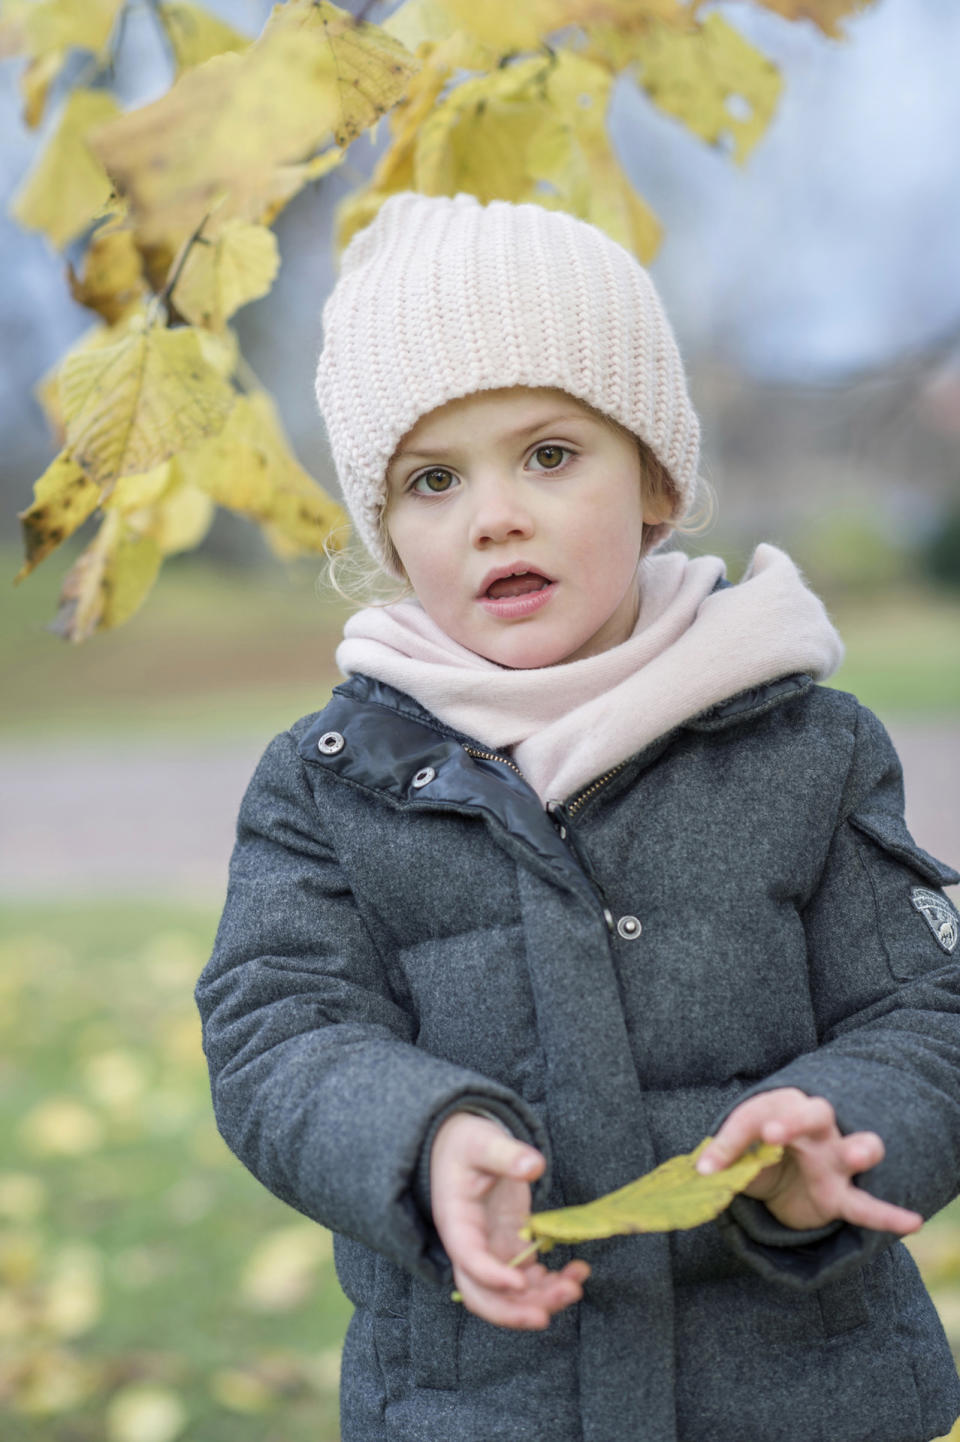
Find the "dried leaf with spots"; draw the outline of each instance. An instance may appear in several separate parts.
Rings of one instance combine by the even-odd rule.
[[[156,539],[137,530],[120,511],[107,512],[94,540],[79,557],[65,578],[61,588],[59,609],[50,629],[73,643],[85,640],[97,631],[122,624],[139,608],[155,581],[164,556]]]
[[[14,580],[19,583],[49,554],[78,529],[96,508],[100,500],[101,489],[76,462],[68,449],[60,452],[40,478],[35,482],[33,504],[17,514],[21,525],[26,560]]]
[[[59,123],[34,168],[14,197],[9,212],[26,229],[44,232],[56,248],[62,249],[89,227],[111,196],[111,184],[105,170],[88,145],[88,137],[106,121],[119,114],[119,107],[111,95],[102,90],[75,89],[66,101]]]
[[[67,359],[60,371],[60,393],[68,443],[76,460],[107,496],[118,476],[150,470],[178,452],[221,430],[234,404],[235,392],[204,356],[196,330],[189,326],[170,330],[157,326],[132,330],[113,346],[86,350]]]
[[[707,1136],[692,1152],[673,1157],[646,1175],[587,1204],[533,1214],[520,1235],[538,1243],[575,1243],[618,1235],[692,1228],[714,1218],[766,1167],[777,1163],[783,1155],[783,1147],[759,1143],[726,1169],[704,1176],[696,1171],[695,1162],[713,1139]]]

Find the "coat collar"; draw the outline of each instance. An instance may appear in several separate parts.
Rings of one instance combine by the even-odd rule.
[[[377,795],[400,809],[449,810],[482,816],[507,848],[534,862],[537,869],[578,889],[589,884],[581,866],[574,859],[554,820],[563,820],[563,806],[552,820],[534,790],[512,765],[481,742],[446,725],[408,695],[383,682],[358,674],[335,688],[330,703],[299,733],[298,752],[311,769]],[[813,684],[810,676],[797,674],[754,687],[713,706],[660,737],[618,769],[617,785],[597,790],[591,806],[632,779],[659,756],[683,730],[714,732],[748,720],[804,693]]]

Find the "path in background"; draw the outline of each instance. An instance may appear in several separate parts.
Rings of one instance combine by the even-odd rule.
[[[99,747],[60,740],[34,747],[0,745],[0,900],[136,895],[221,905],[238,804],[263,747],[194,745],[131,748],[117,743]],[[954,865],[960,864],[960,723],[892,723],[889,728],[905,768],[908,825],[922,847]]]

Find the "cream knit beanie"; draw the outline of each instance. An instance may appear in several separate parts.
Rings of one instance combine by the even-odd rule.
[[[589,222],[534,204],[495,200],[484,206],[473,195],[430,196],[408,191],[389,196],[370,225],[354,235],[343,253],[339,278],[323,309],[323,347],[316,374],[316,391],[344,498],[360,538],[383,568],[393,574],[380,534],[386,468],[400,440],[422,416],[450,400],[480,390],[520,385],[561,389],[607,415],[644,440],[669,473],[678,495],[674,524],[689,508],[697,476],[699,432],[675,338],[649,275],[628,251]]]

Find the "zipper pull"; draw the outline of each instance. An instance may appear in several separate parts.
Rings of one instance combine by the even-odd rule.
[[[567,836],[566,814],[562,803],[556,800],[548,800],[545,808],[547,813],[558,827],[558,833],[561,840],[565,840]]]

